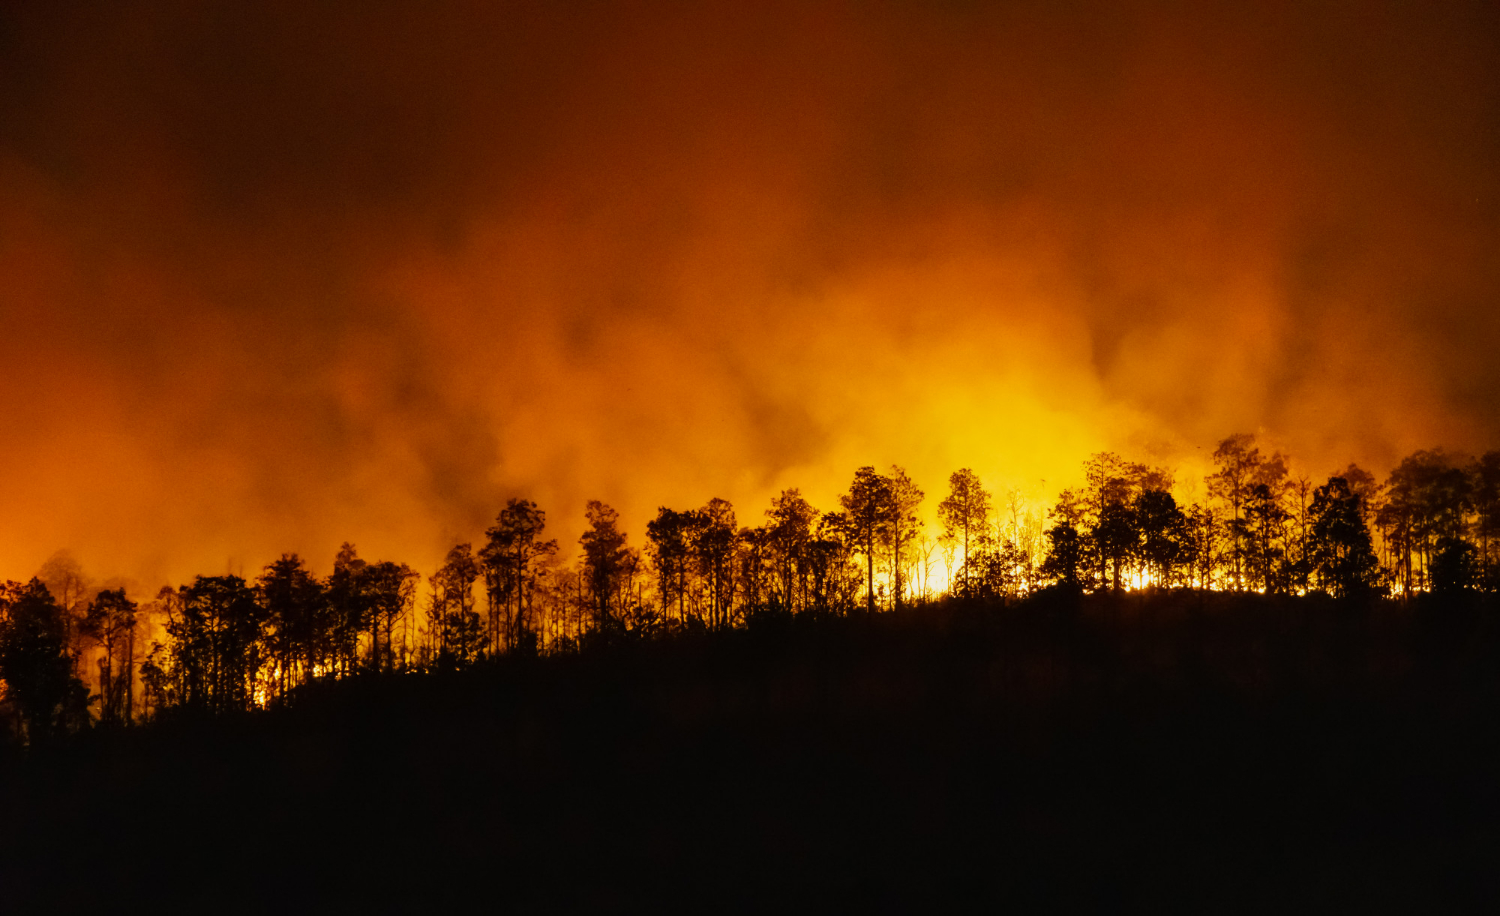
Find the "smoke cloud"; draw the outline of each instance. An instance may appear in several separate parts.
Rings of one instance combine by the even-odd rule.
[[[1382,471],[1414,448],[1500,445],[1500,56],[1500,11],[1492,4],[1269,4],[884,2],[264,3],[129,1],[7,4],[0,34],[0,576],[25,577],[65,546],[91,571],[156,584],[228,568],[248,574],[288,549],[326,566],[341,541],[431,570],[451,543],[477,538],[509,495],[536,498],[565,544],[577,536],[586,498],[612,503],[635,532],[658,505],[695,506],[722,495],[752,524],[779,489],[793,485],[826,510],[860,464],[903,464],[936,502],[955,468],[973,466],[991,486],[1049,492],[1073,479],[1087,454],[1105,448],[1187,469],[1227,433],[1254,430],[1322,474],[1353,459]]]

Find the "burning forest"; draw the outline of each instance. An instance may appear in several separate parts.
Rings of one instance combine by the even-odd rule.
[[[934,889],[1008,905],[1118,907],[1185,896],[1213,912],[1355,897],[1417,910],[1477,890],[1500,842],[1492,773],[1500,771],[1500,409],[1500,15],[1494,3],[839,2],[285,2],[15,0],[0,12],[0,824],[0,907],[95,909],[137,900],[175,909],[364,905],[427,911],[489,901],[599,909],[650,901],[925,905]]]

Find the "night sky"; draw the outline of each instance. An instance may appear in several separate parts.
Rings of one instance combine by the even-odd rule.
[[[1494,3],[692,2],[6,2],[0,19],[0,577],[25,578],[61,547],[97,576],[120,574],[150,586],[229,568],[251,576],[283,550],[326,568],[340,542],[430,571],[455,541],[477,539],[509,495],[535,498],[566,545],[576,539],[586,498],[617,506],[633,537],[658,505],[688,508],[724,496],[748,525],[788,485],[829,510],[857,466],[903,464],[935,503],[958,466],[1044,501],[1101,448],[1199,473],[1194,464],[1228,433],[1254,432],[1317,479],[1354,459],[1380,473],[1418,447],[1500,448],[1500,5]]]

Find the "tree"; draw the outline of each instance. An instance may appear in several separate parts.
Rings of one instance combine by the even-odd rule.
[[[63,613],[63,622],[75,673],[81,676],[87,671],[83,663],[85,651],[84,643],[92,639],[82,625],[86,610],[86,597],[93,589],[89,578],[69,551],[59,550],[46,560],[35,576],[48,590]]]
[[[1223,526],[1214,507],[1195,503],[1186,513],[1183,548],[1183,557],[1188,569],[1189,585],[1201,589],[1212,588],[1218,563]]]
[[[1162,489],[1149,489],[1141,492],[1136,498],[1133,508],[1133,517],[1139,533],[1138,548],[1147,572],[1159,586],[1170,586],[1177,580],[1174,574],[1180,559],[1187,551],[1185,544],[1188,538],[1188,520],[1170,493]]]
[[[1243,583],[1243,510],[1262,460],[1258,449],[1254,445],[1254,437],[1249,434],[1234,434],[1221,441],[1212,456],[1218,470],[1206,479],[1209,495],[1220,500],[1227,505],[1229,512],[1226,522],[1230,540],[1231,581],[1235,589],[1241,588]]]
[[[266,660],[266,613],[242,578],[227,574],[213,577],[197,576],[192,584],[173,589],[164,588],[157,601],[166,615],[167,644],[155,646],[141,672],[158,706],[173,704],[201,712],[222,713],[245,710],[264,701],[257,694],[257,679]]]
[[[1219,470],[1205,478],[1210,496],[1221,501],[1228,509],[1225,528],[1229,543],[1230,581],[1236,590],[1242,589],[1250,576],[1257,577],[1265,591],[1281,590],[1286,552],[1284,524],[1289,517],[1282,505],[1286,496],[1288,470],[1286,457],[1279,453],[1263,457],[1251,434],[1235,434],[1223,440],[1212,456]]]
[[[60,550],[53,554],[42,566],[36,578],[45,585],[57,604],[65,614],[81,618],[86,594],[90,589],[90,580],[76,559],[67,550]]]
[[[1097,583],[1104,581],[1104,574],[1093,531],[1089,530],[1091,510],[1090,502],[1085,493],[1071,488],[1061,492],[1055,505],[1048,513],[1054,525],[1044,533],[1048,543],[1040,572],[1043,578],[1091,591]]]
[[[1097,523],[1092,533],[1094,544],[1101,562],[1101,581],[1106,581],[1102,575],[1106,562],[1112,571],[1111,581],[1113,590],[1118,592],[1122,589],[1124,569],[1136,553],[1139,546],[1140,538],[1135,512],[1130,504],[1122,501],[1109,501],[1102,506]]]
[[[1361,497],[1352,491],[1345,477],[1336,476],[1315,490],[1309,513],[1311,520],[1308,549],[1314,580],[1320,589],[1340,599],[1373,593],[1380,587],[1380,568],[1372,547],[1369,531],[1365,524]]]
[[[1084,494],[1073,488],[1066,488],[1059,493],[1058,498],[1049,515],[1059,523],[1067,523],[1076,529],[1086,527],[1088,523],[1088,509],[1085,503]]]
[[[1466,536],[1466,515],[1472,503],[1472,480],[1453,456],[1441,450],[1424,450],[1407,457],[1392,471],[1387,486],[1387,500],[1376,520],[1396,554],[1393,560],[1404,595],[1430,584],[1430,572],[1438,541],[1443,538],[1462,539]]]
[[[491,611],[492,638],[500,636],[506,649],[513,649],[522,644],[534,645],[529,622],[532,595],[540,562],[558,553],[558,541],[540,539],[545,527],[545,513],[531,500],[511,498],[497,517],[496,524],[486,531],[488,541],[481,553]],[[504,610],[498,619],[494,612],[497,604]]]
[[[1288,493],[1293,498],[1289,519],[1291,523],[1288,527],[1286,575],[1288,592],[1303,593],[1309,588],[1312,565],[1309,542],[1311,521],[1310,504],[1314,488],[1311,479],[1304,475],[1300,475],[1288,486]]]
[[[328,639],[331,650],[329,654],[333,673],[350,673],[358,663],[358,642],[360,634],[368,629],[371,606],[369,598],[364,589],[364,573],[368,564],[358,556],[354,545],[345,541],[336,555],[333,570],[327,582]],[[469,551],[469,545],[460,545],[463,551]],[[466,608],[472,609],[472,597]]]
[[[1492,451],[1486,453],[1471,465],[1468,472],[1472,482],[1471,500],[1475,518],[1472,535],[1477,539],[1478,575],[1486,591],[1495,591],[1500,585],[1500,576],[1493,556],[1496,542],[1500,540],[1500,452]]]
[[[443,565],[432,577],[432,602],[428,613],[438,638],[437,663],[443,667],[461,667],[474,661],[482,651],[484,641],[482,623],[475,609],[474,585],[482,572],[470,544],[463,542],[450,550]]]
[[[98,661],[100,692],[100,722],[107,725],[127,724],[132,720],[134,684],[134,641],[137,619],[137,604],[127,598],[123,589],[100,591],[88,607],[83,624],[86,633],[100,644],[102,651]]]
[[[1041,568],[1042,575],[1059,585],[1072,589],[1079,589],[1083,585],[1080,572],[1086,561],[1086,550],[1083,538],[1071,523],[1063,520],[1047,531],[1050,548]]]
[[[69,653],[68,624],[65,613],[39,579],[34,578],[24,586],[11,585],[0,631],[0,677],[6,682],[6,695],[18,708],[27,741],[32,744],[44,744],[64,732],[87,724],[88,690],[75,675]]]
[[[247,710],[259,704],[255,689],[258,676],[265,660],[264,643],[265,614],[242,577],[226,575],[215,577],[198,576],[183,598],[188,611],[197,613],[210,622],[208,633],[211,647],[212,697],[214,710],[221,713]]]
[[[1479,567],[1476,547],[1465,539],[1446,535],[1436,541],[1431,571],[1432,590],[1436,593],[1448,595],[1472,591],[1478,580]]]
[[[695,512],[681,512],[665,507],[660,507],[656,518],[648,522],[646,530],[647,543],[646,547],[658,575],[658,592],[664,609],[676,603],[678,621],[686,620],[693,544],[696,537],[694,529],[700,524],[701,518]]]
[[[774,575],[771,571],[773,550],[770,541],[772,537],[767,526],[747,527],[738,532],[735,539],[733,564],[741,602],[748,614],[764,610],[772,599]]]
[[[987,529],[990,506],[990,494],[985,491],[977,474],[969,468],[963,468],[950,475],[950,493],[939,505],[938,510],[945,534],[961,545],[963,557],[958,585],[960,594],[968,595],[972,587],[969,577],[968,566],[971,547]]]
[[[626,535],[618,530],[618,514],[614,509],[597,500],[590,500],[586,505],[586,515],[589,525],[578,541],[583,549],[583,561],[592,598],[596,630],[611,632],[618,622],[614,617],[612,597],[617,578],[625,568],[630,552],[626,546]]]
[[[1284,593],[1288,590],[1289,578],[1287,574],[1286,523],[1290,516],[1283,508],[1275,490],[1268,483],[1257,483],[1251,488],[1244,506],[1244,515],[1240,529],[1244,535],[1245,545],[1243,551],[1248,572],[1253,580],[1258,580],[1262,591],[1267,594]]]
[[[164,585],[149,606],[150,615],[164,621],[167,638],[165,643],[154,640],[140,667],[142,686],[142,713],[149,717],[182,703],[183,687],[183,671],[177,661],[176,640],[171,637],[172,622],[181,618],[180,608],[181,600],[178,590]]]
[[[898,608],[902,605],[907,583],[906,569],[903,559],[909,546],[915,541],[920,531],[920,524],[916,512],[924,497],[923,491],[913,482],[904,469],[893,465],[887,478],[890,495],[890,523],[887,529],[887,539],[892,555],[892,593],[894,606]]]
[[[310,679],[329,650],[331,639],[327,632],[329,609],[324,588],[296,554],[283,554],[279,559],[266,566],[256,585],[256,591],[267,616],[267,642],[276,694],[283,697],[291,687]]]
[[[1117,590],[1122,588],[1127,568],[1133,568],[1139,556],[1141,535],[1135,514],[1135,500],[1141,493],[1152,490],[1165,491],[1171,486],[1172,476],[1168,470],[1128,461],[1108,452],[1093,455],[1084,465],[1086,485],[1081,493],[1065,490],[1053,512],[1054,517],[1066,520],[1076,528],[1086,525],[1090,526],[1080,543],[1086,555],[1091,555],[1093,572],[1092,581],[1100,585],[1108,581]]]
[[[867,610],[873,614],[875,607],[875,595],[874,572],[877,549],[886,539],[892,526],[896,507],[890,481],[875,471],[873,467],[866,466],[857,470],[849,491],[840,497],[840,503],[844,510],[840,518],[847,527],[850,543],[864,556],[866,563],[866,596]]]
[[[844,613],[854,609],[862,577],[853,559],[854,549],[848,538],[851,527],[843,513],[826,513],[819,520],[808,549],[811,585],[811,606],[817,610]]]
[[[692,553],[697,570],[709,589],[710,626],[728,627],[734,589],[733,560],[737,535],[735,515],[731,504],[726,500],[715,498],[694,514],[698,522],[692,529]]]
[[[371,650],[370,666],[378,671],[387,671],[396,667],[394,644],[394,630],[398,622],[404,619],[414,605],[421,575],[405,564],[381,560],[366,567],[363,574],[365,582],[363,589],[370,604]]]
[[[1035,589],[1040,561],[1045,554],[1045,531],[1042,516],[1031,508],[1018,489],[1010,488],[1005,495],[1003,519],[997,519],[996,529],[998,541],[1012,545],[1019,558],[1018,574],[1026,591]]]
[[[818,512],[801,496],[799,489],[787,489],[772,500],[772,507],[766,510],[767,545],[776,576],[777,599],[787,610],[800,611],[809,604],[809,579],[812,573],[811,546],[814,540],[814,526],[819,518]]]
[[[1012,541],[1007,539],[999,549],[988,548],[975,550],[960,570],[962,577],[968,582],[969,594],[975,597],[988,600],[1016,597],[1028,586],[1028,556]]]

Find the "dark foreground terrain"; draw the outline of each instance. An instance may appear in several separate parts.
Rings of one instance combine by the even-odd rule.
[[[446,909],[461,906],[615,909],[670,902],[717,910],[779,906],[849,910],[977,900],[1035,910],[1168,904],[1215,912],[1319,909],[1429,911],[1496,898],[1500,865],[1500,608],[1459,602],[1344,607],[1328,601],[1164,594],[1069,600],[1053,596],[1006,608],[951,605],[860,619],[759,618],[749,630],[499,664],[451,675],[354,679],[305,693],[293,707],[239,721],[163,723],[8,760],[0,776],[0,910],[55,908],[94,912]]]

